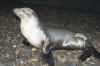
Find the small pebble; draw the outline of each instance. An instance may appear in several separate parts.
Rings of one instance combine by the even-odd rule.
[[[16,66],[16,64],[13,64],[13,66]]]
[[[16,51],[15,54],[18,55],[19,53],[19,51]]]
[[[33,52],[37,50],[36,48],[32,48],[32,50]]]
[[[65,62],[66,66],[73,66],[73,64],[69,61],[67,61]]]
[[[43,66],[47,66],[46,63],[45,65],[41,65]]]
[[[31,62],[35,62],[33,61],[37,62],[39,60],[37,59],[30,59]]]
[[[10,56],[9,53],[6,53],[6,57],[9,57]]]
[[[16,48],[16,45],[13,45],[13,48]]]
[[[23,64],[24,64],[24,61],[22,59],[20,63]]]
[[[39,60],[37,59],[33,59],[35,58],[31,59],[28,59],[29,64],[30,63],[33,62],[37,62]]]

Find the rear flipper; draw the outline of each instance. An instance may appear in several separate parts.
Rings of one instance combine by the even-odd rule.
[[[93,55],[94,57],[100,60],[100,53],[96,51],[96,50],[93,46],[89,46],[83,49],[83,53],[79,56],[79,59],[81,62],[86,60],[88,58]]]
[[[84,34],[80,33],[76,33],[74,37],[80,37],[87,41],[86,44],[87,42],[87,46],[86,46],[82,49],[83,53],[79,56],[79,60],[82,61],[84,61],[92,55],[95,49],[93,47],[89,42],[87,39],[87,38]]]
[[[80,62],[81,61],[84,61],[91,56],[92,56],[93,53],[95,49],[94,49],[92,45],[88,44],[88,46],[87,46],[82,50],[83,52],[79,57]],[[88,41],[88,43],[89,43],[89,42]]]

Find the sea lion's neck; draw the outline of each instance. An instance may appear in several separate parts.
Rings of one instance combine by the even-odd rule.
[[[40,43],[45,40],[46,40],[46,35],[45,35],[43,30],[41,30],[39,24],[37,23],[39,23],[37,19],[35,18],[25,18],[27,19],[22,19],[21,22],[20,26],[21,30],[21,31],[24,36],[30,43],[36,47],[39,47],[37,48],[41,47],[42,44]]]

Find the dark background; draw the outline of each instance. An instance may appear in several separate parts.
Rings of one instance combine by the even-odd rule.
[[[30,4],[41,5],[50,6],[60,8],[64,8],[72,10],[78,10],[87,11],[91,12],[89,11],[94,12],[99,12],[100,10],[100,0],[1,0],[0,4],[3,5],[10,5],[8,6],[12,5],[16,5],[20,3],[25,3]]]

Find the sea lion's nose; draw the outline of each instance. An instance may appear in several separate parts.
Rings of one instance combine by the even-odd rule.
[[[13,9],[14,14],[15,13],[21,10],[18,8],[14,8],[16,9]]]

